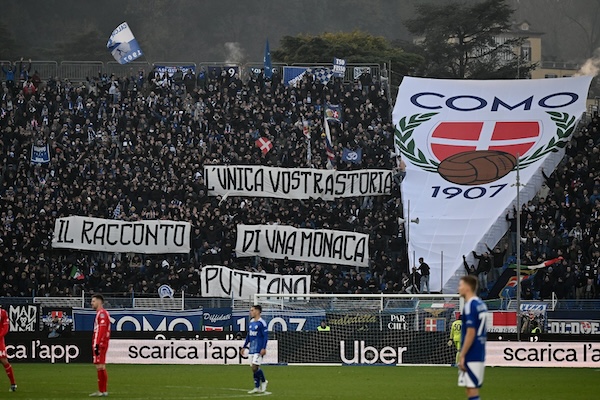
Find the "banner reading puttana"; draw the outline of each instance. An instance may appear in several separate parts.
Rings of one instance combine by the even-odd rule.
[[[189,222],[162,220],[146,220],[129,222],[123,221],[77,216],[63,217],[56,220],[52,244],[52,248],[66,248],[107,252],[130,252],[151,254],[168,253],[188,253],[190,249],[190,240],[191,226]]]
[[[236,255],[240,257],[259,256],[268,258],[281,259],[287,258],[292,260],[358,266],[368,266],[369,254],[369,235],[354,232],[320,229],[306,229],[280,225],[241,225],[237,225]]]
[[[142,56],[142,51],[139,45],[127,23],[123,22],[113,31],[107,43],[107,47],[115,59],[120,64],[126,64]]]
[[[530,80],[476,81],[468,80],[443,80],[406,77],[402,80],[393,114],[396,152],[401,154],[407,165],[403,188],[404,214],[419,220],[419,224],[409,224],[409,258],[424,258],[431,268],[431,290],[440,290],[442,276],[446,282],[462,264],[462,256],[470,253],[515,199],[516,165],[519,158],[521,184],[526,185],[539,170],[548,155],[562,150],[570,139],[580,117],[586,108],[586,99],[591,77]],[[444,271],[441,276],[441,259],[442,251]],[[504,224],[500,229],[506,230],[506,223],[500,220]]]
[[[296,199],[320,198],[326,200],[333,200],[337,198],[348,197],[390,195],[392,185],[392,171],[379,169],[344,171],[301,168],[284,168],[257,166],[228,166],[206,165],[204,169],[205,182],[209,195],[216,196],[248,196]]]
[[[236,270],[221,266],[210,265],[202,267],[200,276],[201,280],[201,293],[202,297],[215,297],[252,300],[254,294],[310,294],[311,275],[284,275],[264,273],[258,273],[240,270]]]

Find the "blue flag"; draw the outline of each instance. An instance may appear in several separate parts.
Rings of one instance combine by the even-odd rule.
[[[115,59],[120,64],[126,64],[138,58],[143,54],[141,49],[131,30],[126,22],[122,22],[112,33],[107,43],[107,47]]]
[[[343,148],[342,161],[350,162],[351,163],[360,164],[362,160],[362,148],[359,148],[355,150],[351,150],[347,148]]]
[[[42,164],[50,162],[50,149],[48,143],[42,146],[32,145],[31,152],[31,156],[30,160],[32,164]]]
[[[266,41],[264,59],[264,72],[265,78],[269,78],[268,79],[272,78],[272,67],[271,56],[268,38]]]

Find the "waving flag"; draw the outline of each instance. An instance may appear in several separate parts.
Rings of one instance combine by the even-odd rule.
[[[312,159],[311,138],[309,123],[303,116],[302,119],[303,133],[306,139],[307,149],[307,161],[310,165],[310,163]]]
[[[456,271],[462,268],[462,255],[483,248],[484,243],[497,242],[506,230],[505,212],[516,204],[514,185],[518,160],[521,188],[521,201],[526,202],[538,191],[542,181],[540,170],[552,171],[558,164],[582,114],[586,109],[586,100],[591,80],[589,76],[571,78],[532,80],[452,80],[405,77],[401,84],[393,113],[393,120],[396,128],[394,139],[396,151],[406,163],[406,178],[402,181],[404,213],[419,218],[419,224],[411,225],[408,241],[410,263],[421,256],[431,268],[432,290],[439,290],[444,286],[454,287],[453,279]]]
[[[272,142],[267,138],[265,137],[260,137],[259,139],[255,141],[256,146],[260,149],[263,154],[267,154],[272,148],[273,146]]]
[[[124,22],[116,28],[112,33],[107,43],[107,47],[117,62],[121,64],[126,64],[138,58],[143,54],[141,49],[131,30],[126,22]]]
[[[264,74],[265,78],[269,79],[272,78],[272,67],[271,56],[268,38],[266,41],[264,59],[263,58],[264,66]]]
[[[329,126],[326,116],[324,120],[325,137],[326,147],[326,151],[328,159],[327,164],[327,169],[334,169],[335,167],[335,155],[333,149],[332,140]]]

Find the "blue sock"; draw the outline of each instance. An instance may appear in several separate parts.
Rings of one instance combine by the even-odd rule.
[[[259,371],[261,370],[257,370],[257,371],[253,373],[254,379],[255,388],[258,388],[260,384],[260,376]]]
[[[258,369],[257,373],[260,380],[260,382],[265,382],[265,378],[264,373],[262,369]]]
[[[480,400],[480,396],[478,394],[477,396],[469,397],[468,400]]]

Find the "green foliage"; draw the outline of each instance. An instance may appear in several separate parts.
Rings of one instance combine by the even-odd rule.
[[[57,44],[54,48],[48,50],[47,56],[59,61],[66,60],[89,61],[108,61],[112,59],[106,47],[107,38],[106,34],[101,34],[97,29],[90,29],[90,30],[72,35],[68,40]]]
[[[290,400],[323,399],[357,400],[370,399],[382,400],[403,398],[413,400],[436,399],[464,399],[464,389],[457,387],[457,369],[448,366],[438,367],[380,367],[270,366],[262,367],[269,382],[268,391],[272,393],[264,398],[271,400],[282,399]],[[173,365],[119,365],[109,364],[107,368],[109,379],[108,385],[109,399],[218,399],[263,397],[260,395],[249,395],[245,392],[253,386],[252,373],[249,366]],[[485,373],[485,384],[481,390],[482,398],[509,400],[533,399],[556,400],[570,399],[585,400],[597,399],[598,394],[595,382],[599,372],[592,368],[488,368]],[[2,394],[2,399],[83,399],[96,390],[96,369],[90,364],[25,364],[13,361],[13,368],[18,384],[18,392]],[[4,377],[2,389],[8,391],[8,380]]]
[[[506,59],[513,57],[513,49],[522,43],[523,38],[510,38],[501,44],[494,39],[511,30],[510,22],[513,11],[504,0],[485,0],[477,3],[471,3],[451,1],[440,4],[420,4],[416,6],[417,16],[405,22],[409,31],[420,38],[419,47],[426,60],[422,71],[423,75],[441,78],[499,79],[521,77],[526,77],[535,66],[530,65],[515,56],[513,60],[507,62]]]
[[[402,74],[407,74],[422,64],[423,57],[413,53],[407,53],[400,48],[394,46],[385,38],[358,31],[351,32],[326,33],[316,36],[302,34],[297,36],[284,36],[280,42],[280,47],[272,52],[273,60],[290,64],[295,63],[331,63],[334,57],[343,58],[350,63],[373,63],[382,64],[391,62],[393,70]]]

